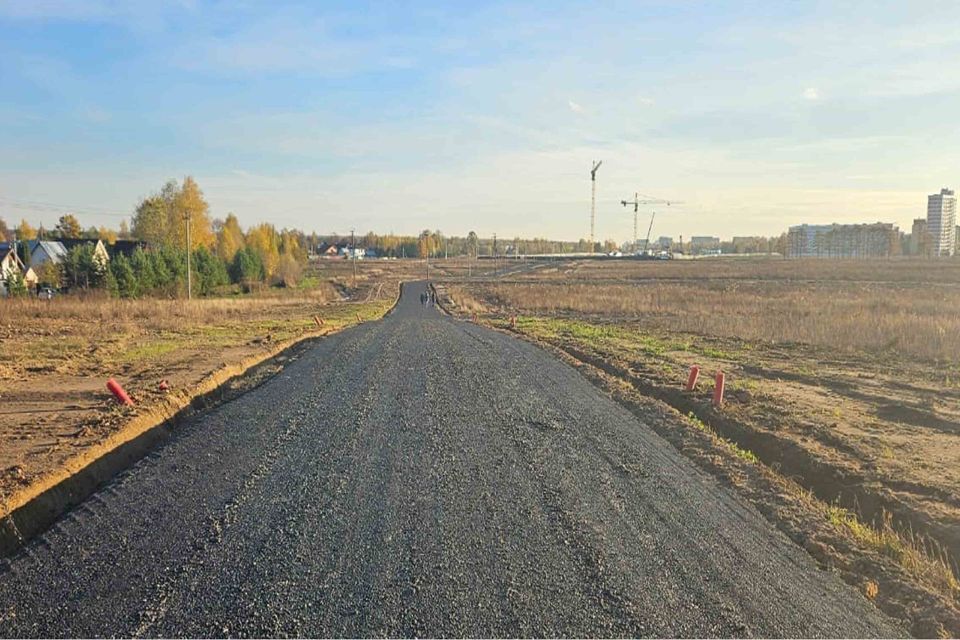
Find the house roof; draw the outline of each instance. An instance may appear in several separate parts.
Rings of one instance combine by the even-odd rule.
[[[58,263],[64,259],[67,255],[67,249],[61,241],[35,240],[30,240],[29,245],[31,256],[40,248],[55,262]]]
[[[147,243],[140,240],[117,240],[112,244],[107,244],[106,246],[108,253],[112,256],[119,254],[123,254],[127,257],[131,257],[137,248],[143,249],[147,249]]]
[[[66,239],[60,238],[57,242],[64,246],[67,251],[77,246],[81,246],[89,244],[95,245],[102,244],[102,240],[98,239],[78,238],[80,239]]]
[[[4,262],[12,254],[15,265],[23,271],[24,266],[23,262],[14,250],[12,243],[3,242],[5,243],[0,243],[0,263]]]

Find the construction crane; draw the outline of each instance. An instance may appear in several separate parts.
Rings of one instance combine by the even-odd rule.
[[[683,204],[679,201],[672,201],[644,196],[645,200],[640,200],[641,194],[635,192],[633,201],[621,200],[621,205],[626,206],[633,205],[634,209],[633,228],[633,244],[634,252],[637,252],[638,236],[638,211],[640,205],[664,204],[668,206],[672,204]],[[650,236],[656,212],[652,211],[650,220],[643,250],[645,254],[649,247]]]
[[[594,253],[595,223],[595,213],[596,191],[596,175],[597,171],[601,165],[603,161],[594,161],[590,174],[591,174],[591,210],[590,233],[590,253]]]

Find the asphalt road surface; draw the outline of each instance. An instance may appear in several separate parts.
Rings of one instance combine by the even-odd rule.
[[[58,522],[10,562],[0,562],[0,635],[9,636],[817,636],[889,636],[903,633],[853,589],[825,571],[742,501],[701,472],[631,414],[593,388],[576,371],[526,342],[446,317],[420,303],[421,282],[408,286],[393,315],[322,340],[258,389],[195,418],[174,438]]]

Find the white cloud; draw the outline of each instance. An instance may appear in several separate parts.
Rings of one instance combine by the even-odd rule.
[[[571,100],[568,100],[568,105],[571,111],[575,113],[580,114],[584,112],[584,108],[579,104]]]
[[[640,97],[636,100],[640,105],[647,106],[651,106],[655,105],[655,99],[648,97]]]
[[[820,98],[820,94],[819,90],[815,87],[808,87],[803,91],[803,96],[806,100],[815,101]]]

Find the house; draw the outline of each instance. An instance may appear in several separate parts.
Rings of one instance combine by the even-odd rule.
[[[363,259],[366,253],[365,249],[358,247],[353,247],[345,243],[343,246],[339,248],[339,255],[345,258],[352,259]]]
[[[102,265],[106,265],[109,261],[110,257],[105,244],[101,239],[61,239],[59,241],[64,247],[68,253],[74,248],[80,246],[88,245],[92,244],[94,248],[94,258],[99,261]]]
[[[29,242],[29,246],[32,266],[37,267],[48,261],[52,261],[55,265],[63,262],[70,250],[78,246],[93,245],[95,258],[104,266],[109,262],[110,257],[102,240],[80,239],[63,239],[59,240],[33,240]]]
[[[30,254],[31,266],[38,267],[51,260],[54,264],[61,264],[66,257],[68,252],[62,243],[58,241],[36,240],[32,240],[28,242],[28,247]]]
[[[317,255],[321,257],[337,257],[340,253],[341,247],[345,247],[346,243],[332,243],[322,242],[317,249]]]
[[[0,243],[0,295],[6,295],[6,280],[12,274],[21,274],[28,288],[32,288],[36,287],[38,278],[32,268],[26,267],[17,254],[15,245],[11,243]]]

